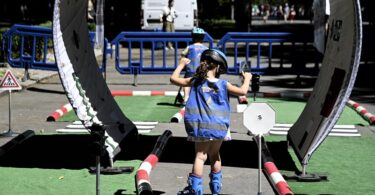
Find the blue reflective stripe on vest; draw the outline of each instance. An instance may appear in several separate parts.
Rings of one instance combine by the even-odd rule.
[[[211,116],[224,117],[230,117],[230,113],[226,111],[222,111],[218,110],[214,111],[210,110],[200,110],[197,108],[185,108],[185,112],[187,112],[193,115],[195,114],[199,115],[200,114],[204,116],[205,115]]]
[[[209,123],[199,122],[187,121],[185,127],[191,129],[208,129],[218,131],[227,131],[228,129],[228,127],[224,124],[217,124]]]

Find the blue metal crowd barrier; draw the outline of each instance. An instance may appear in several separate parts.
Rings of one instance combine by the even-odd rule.
[[[300,34],[284,32],[229,32],[217,43],[216,48],[220,49],[227,55],[228,61],[228,74],[239,74],[240,70],[240,63],[245,61],[251,65],[253,73],[262,74],[316,74],[319,69],[319,64],[321,60],[318,53],[312,45],[313,39],[313,35]],[[121,32],[111,43],[115,48],[115,56],[116,60],[115,65],[118,72],[122,74],[169,74],[177,67],[180,54],[178,49],[191,43],[191,34],[188,32],[177,32],[173,33],[167,32]],[[213,40],[212,37],[206,34],[205,40],[212,49]],[[172,42],[174,46],[174,50],[164,49],[168,42]]]
[[[317,71],[311,71],[314,70],[318,70],[319,62],[319,56],[312,44],[312,35],[300,34],[285,32],[228,32],[225,36],[221,38],[216,47],[221,50],[227,55],[228,59],[232,57],[234,63],[228,62],[230,64],[228,71],[229,74],[239,74],[240,69],[239,64],[244,61],[250,63],[252,72],[260,74],[270,73],[277,74],[293,73],[300,74],[309,74]],[[307,56],[307,53],[312,53],[312,59],[315,66],[311,68],[307,68],[306,65],[309,59],[300,59],[305,56],[297,56],[301,54]],[[285,55],[289,55],[290,66],[286,67],[284,63],[285,59]],[[274,57],[274,47],[278,47],[277,54],[280,56]],[[275,59],[280,60],[278,64],[274,62]],[[256,63],[252,63],[252,61],[256,61]],[[262,59],[263,56],[267,59]]]
[[[301,35],[292,33],[280,32],[229,32],[217,43],[216,48],[220,49],[227,54],[229,67],[228,74],[239,74],[239,64],[244,61],[251,64],[252,72],[260,74],[275,72],[278,74],[293,73],[298,74],[310,74],[318,70],[320,60],[312,44],[312,36]],[[192,43],[191,32],[121,32],[111,43],[115,48],[115,66],[117,71],[122,74],[170,74],[177,67],[181,53],[181,49]],[[53,70],[57,70],[56,64],[53,51],[52,34],[52,29],[44,27],[21,25],[16,24],[8,31],[4,35],[8,62],[12,67],[29,69]],[[106,54],[112,54],[112,49],[105,47],[104,52],[103,61],[100,67],[101,72],[106,72]],[[206,33],[204,43],[212,49],[214,40],[210,35]],[[307,53],[312,53],[314,67],[307,68]],[[164,49],[168,42],[172,42],[175,49]],[[90,32],[90,38],[94,44],[95,32]],[[119,52],[123,48],[127,49],[127,52]],[[275,63],[275,59],[280,60],[279,63]],[[105,39],[105,45],[107,45],[107,39]],[[284,65],[289,63],[289,67]],[[275,54],[280,55],[275,57]],[[253,63],[255,58],[256,63]]]
[[[50,28],[33,26],[21,25],[15,24],[17,25],[13,25],[7,33],[7,58],[8,62],[12,67],[19,68],[33,69],[54,70],[58,70],[53,55],[52,59],[49,53],[54,53],[47,50],[53,50],[52,37],[52,31]]]
[[[12,67],[19,68],[25,68],[25,72],[29,69],[35,69],[57,71],[57,65],[55,59],[53,48],[53,37],[51,28],[36,26],[23,25],[15,24],[5,33],[6,39],[7,61]],[[103,55],[103,60],[99,68],[101,72],[106,73],[106,55]],[[95,37],[95,32],[90,32],[90,38],[93,44],[94,43]],[[105,54],[111,54],[112,51],[104,47],[102,52]],[[106,46],[109,40],[105,39],[105,44]]]
[[[179,52],[179,48],[183,48],[192,43],[191,32],[122,32],[115,37],[115,39],[110,43],[115,46],[115,63],[117,71],[122,74],[170,74],[178,66],[180,53]],[[204,38],[204,44],[208,44],[208,48],[212,48],[213,44],[213,38],[207,32]],[[170,49],[166,48],[167,42],[172,42],[175,49]],[[120,53],[120,51],[123,47],[127,49],[127,54]],[[174,60],[169,60],[170,57]]]

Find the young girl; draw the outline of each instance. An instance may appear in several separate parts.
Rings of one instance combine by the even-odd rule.
[[[199,195],[203,194],[202,179],[204,164],[208,157],[210,159],[211,171],[209,175],[210,179],[210,187],[212,194],[218,194],[221,190],[221,161],[219,151],[223,140],[230,140],[230,135],[228,130],[230,122],[230,113],[229,94],[236,95],[246,95],[248,90],[252,74],[242,72],[244,81],[241,87],[237,87],[225,80],[219,78],[220,74],[226,73],[227,69],[227,62],[226,57],[221,51],[214,49],[208,49],[203,52],[201,56],[201,62],[194,76],[190,78],[180,78],[180,74],[182,70],[190,61],[186,58],[181,59],[180,63],[171,76],[170,80],[173,84],[184,87],[191,86],[190,96],[185,107],[185,114],[184,118],[185,128],[188,135],[188,141],[195,141],[195,158],[192,170],[188,178],[188,185],[184,190],[179,192],[179,194],[192,194]]]

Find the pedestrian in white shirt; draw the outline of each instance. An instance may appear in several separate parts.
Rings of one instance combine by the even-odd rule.
[[[160,16],[160,20],[163,24],[163,31],[166,32],[175,32],[174,21],[174,19],[178,16],[176,11],[174,7],[174,0],[168,0],[168,6],[164,7]],[[173,49],[173,44],[170,42],[168,42],[168,49]]]

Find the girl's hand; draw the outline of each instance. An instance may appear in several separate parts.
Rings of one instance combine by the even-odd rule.
[[[182,57],[180,61],[179,65],[184,67],[188,64],[189,64],[191,60],[187,58],[183,57]]]
[[[253,75],[249,72],[243,72],[242,70],[242,75],[244,78],[245,79],[251,80],[252,76]]]

